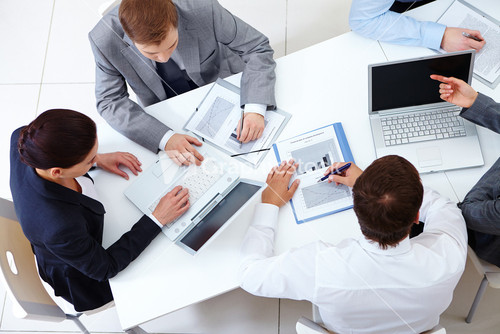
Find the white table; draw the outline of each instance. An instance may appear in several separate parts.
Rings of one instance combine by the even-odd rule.
[[[335,122],[342,121],[356,163],[363,169],[375,159],[368,118],[367,91],[367,64],[381,62],[400,56],[413,57],[416,51],[426,53],[428,49],[389,46],[363,38],[353,33],[347,33],[340,36],[284,57],[277,60],[277,70],[276,97],[278,106],[294,115],[280,137],[285,138]],[[253,205],[249,205],[236,221],[196,256],[192,256],[173,244],[161,233],[137,259],[110,281],[121,326],[126,329],[187,306],[213,297],[236,288],[238,284],[236,274],[239,262],[239,247],[252,217]],[[291,248],[319,239],[335,243],[347,237],[359,236],[360,231],[352,209],[297,226],[294,220],[290,206],[286,205],[280,212],[276,249],[279,253]],[[124,197],[123,192],[130,182],[98,170],[93,173],[99,195],[107,211],[105,221],[103,246],[108,246],[128,230],[141,216],[140,211]],[[176,130],[180,130],[207,91],[208,87],[202,87],[198,89],[147,108],[147,111]],[[456,194],[461,178],[466,177],[468,181],[464,187],[470,187],[494,161],[500,154],[500,148],[484,149],[486,163],[484,167],[452,172],[422,175],[423,182],[455,201],[459,199]],[[118,134],[107,125],[99,126],[100,152],[119,150],[132,152],[147,166],[154,161],[155,155]],[[238,162],[242,176],[263,181],[269,170],[277,162],[270,152],[257,171]],[[481,140],[498,140],[498,135],[480,130]],[[239,75],[229,78],[234,83],[239,84]],[[440,4],[447,0],[437,0]]]

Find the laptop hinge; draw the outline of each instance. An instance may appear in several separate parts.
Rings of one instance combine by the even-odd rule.
[[[444,106],[439,106],[421,107],[417,109],[414,108],[416,107],[411,108],[393,109],[395,110],[379,111],[377,115],[381,117],[385,116],[389,116],[401,114],[419,113],[423,112],[440,110],[449,109],[454,109],[458,112],[461,108],[457,106],[451,105],[442,105]]]
[[[199,223],[216,205],[222,201],[223,197],[219,192],[218,194],[213,197],[198,213],[191,219],[193,224],[195,225]]]

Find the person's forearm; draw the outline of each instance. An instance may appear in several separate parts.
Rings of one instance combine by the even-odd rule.
[[[479,93],[476,99],[470,108],[464,108],[459,115],[476,124],[480,125],[498,133],[500,133],[500,103],[496,103],[493,99],[481,93]]]
[[[397,13],[388,10],[394,2],[393,0],[353,0],[350,11],[349,22],[351,29],[355,32],[363,36],[381,41],[404,45],[421,46],[439,50],[446,26],[434,22],[426,21],[418,21],[410,17]]]

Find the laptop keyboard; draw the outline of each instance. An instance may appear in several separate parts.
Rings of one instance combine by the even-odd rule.
[[[197,166],[191,165],[188,170],[179,181],[178,185],[188,189],[189,193],[189,201],[191,206],[213,185],[223,176],[223,169],[212,159],[206,159],[201,166]],[[161,195],[149,206],[149,210],[153,212],[160,200],[169,190]]]
[[[409,143],[448,138],[465,136],[466,134],[464,123],[462,118],[458,116],[460,112],[456,107],[450,107],[452,108],[414,114],[402,115],[397,115],[386,117],[381,117],[381,121],[384,138],[386,146],[390,146]]]

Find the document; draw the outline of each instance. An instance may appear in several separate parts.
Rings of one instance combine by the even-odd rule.
[[[478,79],[490,87],[495,88],[500,81],[500,22],[477,9],[465,1],[459,0],[455,0],[437,22],[452,27],[460,27],[480,31],[486,42],[485,46],[475,55],[474,72]]]
[[[275,110],[267,111],[264,120],[265,124],[265,128],[261,137],[257,140],[242,144],[237,138],[237,127],[242,115],[242,111],[240,105],[240,92],[239,88],[221,79],[218,79],[207,94],[198,107],[196,111],[186,124],[184,128],[216,146],[223,151],[230,155],[240,154],[236,158],[257,168],[278,136],[292,115],[279,109]]]
[[[327,181],[317,182],[325,174],[325,170],[335,162],[354,161],[341,123],[336,123],[311,131],[277,143],[273,145],[276,157],[279,163],[293,159],[300,164],[291,182],[298,178],[300,183],[298,188],[290,202],[295,216],[296,222],[300,224],[317,218],[344,210],[352,208],[352,193],[350,188],[344,185],[336,185]]]

